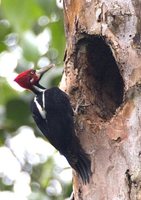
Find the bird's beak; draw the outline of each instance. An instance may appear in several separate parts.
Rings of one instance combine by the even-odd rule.
[[[55,64],[51,64],[38,70],[36,70],[36,74],[40,79],[42,77],[44,73],[45,73],[50,69],[55,66]]]

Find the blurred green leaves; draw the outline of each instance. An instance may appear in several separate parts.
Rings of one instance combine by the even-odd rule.
[[[63,58],[64,52],[64,46],[65,40],[64,35],[63,35],[61,30],[63,29],[63,25],[62,21],[58,21],[54,23],[51,23],[49,26],[52,32],[52,38],[55,38],[51,41],[53,42],[51,43],[53,48],[58,50],[58,52],[57,52],[59,55],[58,54],[59,58],[61,58],[59,57]],[[60,28],[62,29],[58,29],[58,26],[62,27]]]
[[[14,97],[17,97],[18,95],[18,93],[13,89],[12,88],[8,83],[5,78],[0,77],[0,105],[4,105],[6,102]]]
[[[41,56],[45,55],[48,56],[51,62],[59,63],[59,65],[63,63],[64,46],[65,46],[64,32],[63,21],[62,22],[63,12],[56,5],[56,0],[25,0],[21,2],[20,0],[2,0],[0,7],[0,45],[0,51],[6,50],[5,40],[9,33],[16,33],[18,37],[18,45],[21,46],[23,52],[23,56],[27,61],[37,63]],[[36,38],[39,34],[43,32],[46,27],[49,28],[52,35],[49,44],[50,50],[48,51],[52,53],[44,52],[44,54],[40,52],[36,43]]]
[[[39,6],[37,0],[25,0],[21,2],[22,1],[16,0],[2,0],[2,5],[1,3],[2,9],[2,10],[5,16],[9,21],[12,25],[15,31],[15,32],[22,33],[27,30],[31,28],[40,15],[41,15],[42,11]]]
[[[0,39],[1,41],[4,40],[5,36],[10,33],[11,30],[9,24],[7,20],[0,20]]]
[[[35,42],[36,38],[35,40],[35,35],[31,32],[24,32],[24,33],[21,40],[21,44],[23,51],[23,56],[29,61],[34,61],[36,63],[38,60],[40,56],[37,46]]]
[[[53,71],[49,72],[47,78],[43,76],[44,85],[47,87],[58,85],[61,78],[64,51],[65,43],[63,20],[63,11],[57,7],[56,0],[1,0],[0,8],[0,148],[4,148],[4,144],[9,149],[18,162],[20,158],[25,159],[29,156],[30,152],[25,152],[25,155],[20,155],[17,159],[15,152],[9,144],[9,138],[14,141],[17,140],[17,136],[20,136],[20,129],[24,126],[30,127],[34,132],[35,141],[41,134],[32,119],[30,109],[30,103],[33,97],[29,91],[21,93],[21,92],[14,89],[13,78],[18,73],[32,67],[41,67],[53,61],[60,68],[57,68]],[[37,165],[33,165],[26,160],[24,165],[19,162],[22,168],[22,172],[26,172],[31,179],[30,183],[31,195],[25,199],[32,200],[63,200],[71,194],[71,184],[65,184],[60,178],[56,170],[54,158],[49,156],[47,160]],[[14,182],[9,184],[4,183],[0,172],[0,191],[14,191]],[[23,147],[18,147],[18,144],[14,146],[19,154],[21,153]],[[14,67],[9,58],[8,60],[8,55],[13,56],[15,65]],[[27,145],[29,141],[29,132],[27,135],[25,130],[25,140]],[[31,154],[32,156],[34,144],[29,146],[29,150],[31,147]],[[61,188],[60,193],[57,193],[57,184]],[[4,65],[7,69],[6,73],[3,73]],[[5,61],[4,59],[4,54],[7,54]],[[36,149],[40,149],[37,145]],[[21,144],[24,143],[22,139]],[[1,64],[5,62],[5,65]],[[47,149],[42,151],[48,151]],[[13,72],[11,69],[12,65]],[[1,60],[3,57],[3,62]]]
[[[11,99],[11,100],[7,102],[6,107],[6,116],[7,124],[15,124],[15,127],[18,128],[20,126],[24,125],[28,125],[30,120],[29,118],[30,114],[30,111],[28,103],[21,99],[17,98],[13,99]]]

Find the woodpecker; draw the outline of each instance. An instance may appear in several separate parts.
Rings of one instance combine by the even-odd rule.
[[[32,69],[24,71],[17,76],[14,81],[15,81],[22,87],[33,92],[35,96],[31,103],[31,110],[33,118],[35,122],[40,130],[48,140],[61,154],[65,156],[67,160],[70,165],[82,179],[83,184],[88,184],[90,179],[91,173],[91,162],[89,158],[88,154],[86,154],[79,141],[75,133],[73,117],[73,110],[70,103],[68,95],[57,87],[53,87],[49,89],[44,88],[39,82],[42,77],[49,69],[53,67],[53,64],[48,66],[37,70]]]

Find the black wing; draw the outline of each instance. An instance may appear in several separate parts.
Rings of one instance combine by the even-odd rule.
[[[74,134],[73,113],[68,97],[65,93],[58,88],[54,87],[45,91],[44,95],[45,101],[45,106],[46,118],[43,118],[36,103],[35,104],[35,99],[32,103],[32,111],[33,117],[38,127],[44,135],[45,135],[52,145],[62,153],[62,151],[66,150],[72,139]],[[43,93],[41,93],[35,97],[37,101],[40,105],[43,110]]]

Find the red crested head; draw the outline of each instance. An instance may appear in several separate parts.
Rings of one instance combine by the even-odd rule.
[[[26,89],[32,90],[34,86],[36,86],[44,73],[54,66],[53,64],[52,64],[48,66],[40,69],[41,70],[35,70],[33,69],[27,70],[19,74],[14,80],[15,81],[22,87]]]
[[[34,85],[39,81],[40,77],[37,75],[35,70],[31,69],[32,70],[27,70],[19,74],[14,80],[16,82],[22,87],[26,89],[31,89],[33,85]]]

